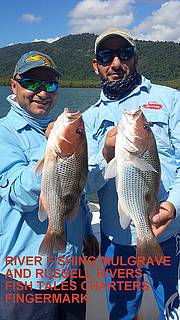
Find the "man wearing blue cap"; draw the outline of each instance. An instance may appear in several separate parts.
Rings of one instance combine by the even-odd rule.
[[[101,243],[101,253],[105,258],[105,280],[107,288],[106,293],[110,320],[134,320],[138,313],[144,291],[148,289],[150,283],[159,308],[159,320],[179,319],[179,306],[178,283],[180,264],[180,139],[180,93],[175,89],[153,84],[142,75],[137,72],[138,57],[135,40],[129,31],[114,27],[110,27],[97,37],[95,44],[95,57],[92,62],[95,73],[99,75],[101,79],[102,89],[99,100],[83,114],[88,143],[89,169],[89,178],[87,188],[87,192],[98,192],[100,211]],[[118,198],[115,179],[104,179],[104,173],[108,163],[115,157],[115,144],[118,125],[121,119],[124,110],[132,111],[140,107],[149,123],[140,129],[147,130],[151,127],[156,140],[161,167],[161,180],[156,211],[152,208],[151,224],[153,232],[161,246],[165,256],[169,257],[170,261],[169,265],[162,263],[147,264],[140,269],[136,261],[136,250],[137,238],[135,226],[129,217],[131,209],[127,206],[118,207]],[[136,197],[133,188],[137,182],[131,173],[126,188],[131,191],[132,196]],[[146,191],[147,202],[151,208],[150,194]],[[126,229],[121,223],[119,216],[126,222]],[[130,135],[127,144],[134,145]],[[131,169],[133,167],[128,157],[126,161]],[[149,283],[144,280],[144,274],[148,277]],[[139,174],[143,175],[139,168],[135,168]],[[126,192],[119,197],[127,196]],[[109,288],[111,283],[116,285]],[[152,312],[151,320],[155,317]],[[143,184],[140,179],[141,189]],[[130,259],[134,257],[134,262]]]
[[[67,241],[66,250],[63,254],[59,252],[50,256],[38,256],[38,250],[47,230],[48,221],[40,222],[38,218],[38,205],[41,186],[41,177],[34,174],[32,169],[38,160],[43,156],[47,139],[45,133],[47,127],[51,119],[50,112],[56,102],[59,89],[59,79],[61,75],[51,58],[44,53],[33,51],[24,54],[17,63],[11,82],[12,93],[7,99],[12,107],[6,117],[0,120],[0,152],[1,156],[0,167],[0,282],[0,320],[38,320],[42,319],[51,320],[85,320],[86,302],[85,293],[80,286],[83,279],[74,278],[72,283],[69,277],[69,272],[72,267],[72,257],[81,256],[83,239],[85,240],[87,254],[98,255],[98,246],[96,238],[92,235],[91,220],[91,212],[83,195],[81,199],[79,214],[72,222],[66,222],[65,226]],[[84,270],[79,263],[79,269],[84,277]],[[58,264],[60,258],[68,263],[64,266],[63,262]],[[75,292],[77,300],[71,299]]]

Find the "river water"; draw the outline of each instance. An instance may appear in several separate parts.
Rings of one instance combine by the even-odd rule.
[[[59,93],[58,96],[58,101],[56,106],[52,111],[52,115],[55,119],[61,112],[62,114],[64,107],[69,107],[71,111],[75,111],[79,110],[83,112],[84,111],[98,100],[100,92],[100,89],[88,88],[61,88]],[[6,86],[0,86],[0,118],[1,118],[6,115],[9,110],[10,106],[9,102],[6,99],[9,94],[11,94],[11,88]]]

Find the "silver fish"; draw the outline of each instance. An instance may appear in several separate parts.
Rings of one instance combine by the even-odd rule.
[[[64,253],[66,246],[66,241],[64,233],[64,218],[70,220],[79,210],[80,197],[85,185],[88,171],[87,148],[87,144],[84,126],[82,116],[80,112],[71,113],[66,107],[63,113],[58,117],[50,133],[48,140],[44,158],[37,163],[35,170],[38,173],[42,172],[42,182],[39,206],[39,220],[44,221],[48,217],[49,219],[48,230],[40,246],[39,251],[39,255],[48,255],[59,251]]]
[[[137,257],[141,256],[145,258],[146,262],[150,256],[154,261],[156,256],[159,257],[163,256],[162,250],[157,240],[152,231],[149,220],[150,216],[157,212],[158,205],[157,198],[160,182],[160,164],[155,139],[152,131],[140,107],[132,112],[124,111],[121,122],[119,124],[116,138],[115,151],[115,158],[109,163],[105,174],[105,178],[111,178],[116,176],[116,185],[118,196],[118,207],[120,218],[120,223],[123,229],[126,229],[132,220],[136,229],[137,237]]]

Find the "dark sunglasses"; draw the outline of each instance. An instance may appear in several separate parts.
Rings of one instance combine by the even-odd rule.
[[[59,85],[58,81],[52,80],[43,80],[45,81],[39,80],[26,78],[22,78],[20,79],[16,79],[17,82],[24,88],[31,91],[36,92],[40,89],[41,86],[43,86],[44,90],[49,93],[52,93],[56,91]]]
[[[124,47],[126,48],[121,48],[114,50],[116,49],[109,49],[97,51],[96,56],[97,61],[102,64],[108,64],[112,62],[115,56],[116,56],[122,61],[126,61],[131,58],[134,54],[135,50],[134,47]]]

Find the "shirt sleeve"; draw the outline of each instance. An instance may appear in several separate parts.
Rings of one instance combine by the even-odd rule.
[[[170,133],[170,137],[175,156],[176,166],[177,167],[176,172],[176,176],[170,188],[169,196],[168,197],[167,201],[170,201],[175,206],[176,212],[176,216],[180,216],[180,195],[179,197],[180,189],[180,93],[177,91],[174,97],[171,110],[169,123]]]
[[[30,212],[37,208],[41,185],[41,176],[37,175],[33,172],[33,167],[37,161],[31,161],[29,162],[15,134],[6,128],[1,126],[0,131],[0,141],[1,139],[0,148],[1,159],[0,164],[0,197],[5,201],[12,207],[22,212]]]
[[[107,164],[106,161],[103,156],[102,151],[104,143],[104,141],[98,141],[98,140],[95,133],[92,128],[88,125],[88,122],[86,118],[84,120],[85,124],[86,134],[88,145],[88,177],[86,187],[86,192],[89,193],[94,193],[96,192],[103,187],[106,183],[104,179],[104,174],[105,168]]]

